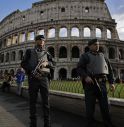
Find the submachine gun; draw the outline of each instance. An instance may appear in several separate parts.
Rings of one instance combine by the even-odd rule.
[[[37,79],[42,79],[42,77],[46,74],[50,73],[50,69],[43,66],[45,65],[42,63],[47,62],[49,62],[44,60],[43,61],[43,57],[47,52],[44,53],[44,54],[41,58],[34,70],[32,72],[32,76],[36,78]]]

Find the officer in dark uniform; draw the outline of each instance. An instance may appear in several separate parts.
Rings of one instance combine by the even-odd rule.
[[[108,79],[110,86],[110,88],[113,92],[115,88],[114,84],[114,80],[112,68],[108,60],[108,59],[105,58],[103,53],[100,51],[99,53],[99,43],[97,39],[93,39],[88,42],[89,51],[81,55],[77,68],[79,74],[82,80],[82,82],[85,94],[86,113],[87,118],[88,122],[87,127],[96,127],[95,123],[94,116],[95,107],[96,99],[98,100],[101,112],[105,127],[113,127],[113,125],[110,118],[108,102],[106,84],[106,79]]]
[[[43,35],[37,35],[35,38],[35,47],[32,49],[27,49],[23,59],[21,63],[21,65],[24,69],[26,72],[28,76],[29,89],[29,93],[30,111],[30,118],[31,122],[30,123],[30,127],[37,127],[36,109],[36,103],[38,95],[38,93],[39,91],[42,99],[43,108],[44,118],[44,127],[50,127],[50,115],[49,98],[49,90],[48,92],[49,84],[50,70],[54,68],[54,63],[52,59],[52,57],[45,49],[45,39]]]

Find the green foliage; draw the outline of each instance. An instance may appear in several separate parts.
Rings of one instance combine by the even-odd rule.
[[[51,90],[62,91],[68,92],[75,93],[83,94],[84,92],[83,87],[81,81],[68,81],[60,80],[62,81],[58,80],[52,80],[50,84],[50,88]],[[107,87],[108,95],[109,97],[120,98],[124,98],[124,84],[116,84],[115,87],[115,92],[111,92],[109,89],[109,85],[107,83]],[[28,82],[29,81],[25,80],[24,85],[26,87],[28,87]],[[2,81],[0,81],[1,85],[2,83]],[[15,82],[14,83],[15,85]]]
[[[81,81],[52,81],[50,85],[50,89],[52,90],[63,91],[74,93],[76,93],[83,94],[84,92],[83,87]],[[115,86],[115,90],[116,91],[112,92],[109,90],[109,86],[107,83],[107,87],[108,95],[109,97],[122,98],[124,98],[124,84],[116,84]]]
[[[78,93],[82,94],[83,92],[83,90],[81,82],[77,81],[52,81],[50,85],[50,89],[53,90],[63,91],[67,92]]]

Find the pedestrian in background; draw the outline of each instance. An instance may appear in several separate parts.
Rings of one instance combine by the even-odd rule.
[[[7,92],[10,92],[10,88],[12,79],[12,75],[11,77],[10,72],[9,74],[8,72],[4,74],[4,80],[1,87],[1,88],[4,93],[7,89]]]
[[[18,70],[17,68],[17,72],[15,76],[16,80],[17,88],[17,95],[21,96],[22,94],[22,89],[23,83],[25,79],[25,74],[23,68],[19,68]]]

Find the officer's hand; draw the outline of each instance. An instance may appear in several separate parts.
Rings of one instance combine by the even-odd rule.
[[[42,67],[46,67],[48,65],[48,61],[44,61],[42,64]]]
[[[92,78],[88,76],[85,78],[85,82],[88,84],[93,84],[94,83],[92,79],[90,79]]]
[[[110,91],[114,92],[115,90],[115,86],[116,85],[112,84],[110,86]]]

